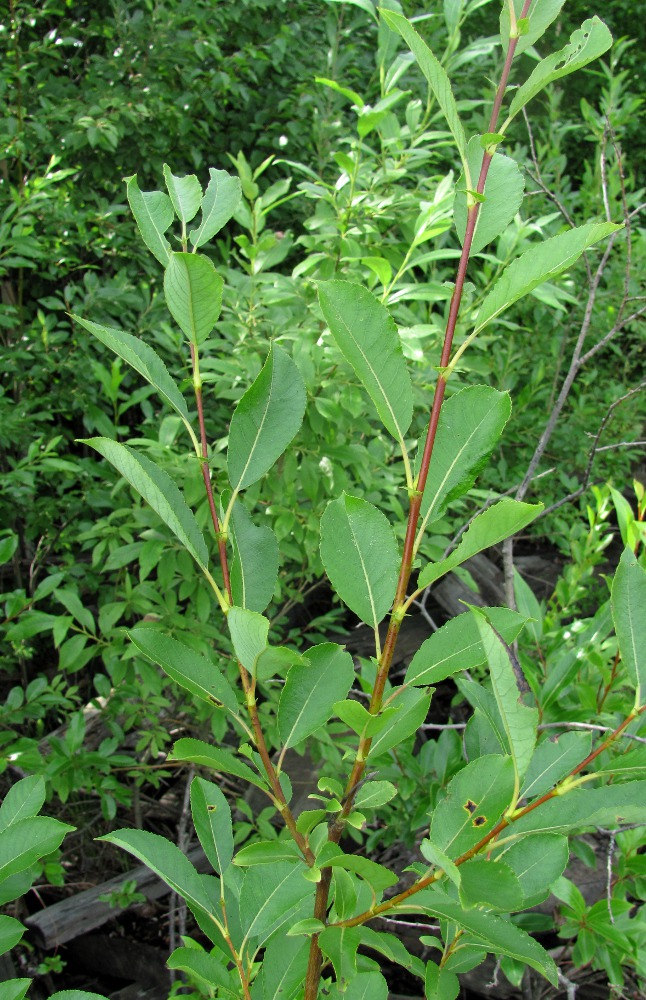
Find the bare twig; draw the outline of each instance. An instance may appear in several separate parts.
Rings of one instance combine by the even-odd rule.
[[[629,315],[625,315],[631,271],[630,214],[627,209],[620,149],[614,141],[614,136],[608,124],[604,133],[604,140],[601,151],[602,171],[602,186],[604,190],[604,204],[608,203],[607,187],[606,150],[607,134],[613,137],[613,148],[618,159],[622,190],[622,201],[627,243],[623,292],[617,315],[617,320],[611,330],[602,337],[584,353],[584,345],[590,330],[595,302],[602,278],[620,230],[610,235],[600,261],[593,273],[586,262],[589,279],[588,295],[580,328],[570,359],[570,364],[557,397],[530,461],[524,478],[516,493],[516,499],[523,500],[562,413],[575,380],[582,367],[620,332],[646,312],[646,305]],[[505,579],[505,595],[509,607],[515,607],[515,598],[513,584],[513,537],[503,542],[503,559]],[[575,490],[575,496],[582,495]]]
[[[559,984],[565,988],[567,996],[567,1000],[575,1000],[577,991],[577,985],[566,977],[562,971],[558,968],[558,978]]]
[[[595,457],[599,452],[612,446],[606,446],[600,447],[598,443],[602,436],[616,408],[624,402],[646,389],[646,380],[614,401],[608,408],[600,424],[593,441],[592,447],[589,453],[586,467],[580,487],[543,511],[541,516],[551,513],[566,503],[570,502],[582,495],[590,485],[592,469]],[[623,442],[622,446],[629,446],[632,442]],[[634,442],[636,447],[641,442]]]

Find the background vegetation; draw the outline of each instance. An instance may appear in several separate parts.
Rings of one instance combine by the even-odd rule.
[[[363,482],[364,496],[403,522],[400,499],[387,475],[390,443],[374,434],[374,421],[331,340],[316,349],[324,327],[313,282],[338,275],[388,291],[388,303],[404,333],[420,403],[432,382],[457,251],[446,177],[456,169],[440,121],[428,107],[420,75],[405,55],[398,61],[362,4],[291,0],[92,2],[11,0],[0,24],[0,97],[6,110],[0,125],[0,474],[0,592],[0,765],[6,785],[23,774],[44,776],[50,812],[82,831],[71,856],[57,851],[44,861],[42,881],[59,885],[96,847],[87,846],[113,820],[146,823],[146,810],[175,780],[164,760],[173,729],[186,725],[181,697],[126,641],[123,628],[157,616],[194,648],[227,647],[213,620],[211,597],[186,556],[145,506],[133,507],[125,486],[76,441],[96,433],[137,443],[166,465],[193,502],[202,490],[179,436],[179,424],[118,360],[69,319],[68,312],[136,332],[174,366],[179,334],[168,322],[161,289],[162,272],[135,235],[123,179],[136,174],[141,189],[159,188],[163,162],[207,181],[209,166],[238,171],[244,202],[212,254],[227,280],[218,354],[203,363],[214,469],[223,468],[229,414],[275,338],[289,346],[311,398],[296,448],[263,487],[267,518],[287,554],[269,613],[283,642],[297,646],[353,625],[320,584],[318,525],[325,503],[353,477]],[[593,621],[605,584],[594,572],[614,550],[644,448],[643,318],[636,318],[580,372],[542,461],[540,496],[556,509],[537,523],[529,545],[566,565],[558,587],[539,613],[536,640],[546,663],[563,661],[569,626],[580,632]],[[538,101],[529,134],[521,120],[513,130],[514,155],[527,165],[524,213],[480,260],[486,279],[534,238],[559,232],[565,214],[576,222],[635,212],[644,201],[643,58],[643,23],[622,2],[571,0],[554,30],[565,39],[592,12],[604,17],[616,37],[610,56]],[[586,304],[582,266],[538,290],[507,315],[504,336],[483,334],[455,387],[484,382],[512,391],[515,409],[502,446],[467,501],[438,524],[425,554],[439,555],[452,538],[455,520],[523,481],[540,431],[559,393]],[[483,79],[496,76],[498,3],[477,2],[461,33],[448,31],[441,2],[402,3],[459,85],[461,110],[474,131],[483,131]],[[610,724],[622,707],[610,681],[607,650],[591,637],[589,675],[570,673],[546,722],[564,717]],[[430,801],[414,799],[420,775],[433,775],[430,800],[450,777],[455,745],[449,731],[410,750],[399,836],[413,843]],[[590,318],[594,339],[613,326],[624,297],[644,295],[644,216],[633,215],[632,273],[625,289],[625,250],[612,255],[603,273]],[[625,893],[637,895],[639,842],[621,844]],[[596,938],[577,957],[612,974],[624,958],[603,957]],[[225,739],[225,722],[204,713],[201,725]],[[378,824],[366,834],[375,848],[390,838]],[[257,821],[239,816],[238,838],[245,839]],[[318,752],[334,760],[333,740],[322,736]],[[88,733],[88,705],[98,714],[99,727]],[[411,233],[420,234],[412,257],[405,256]]]

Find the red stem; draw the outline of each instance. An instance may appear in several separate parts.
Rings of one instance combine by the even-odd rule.
[[[415,542],[423,494],[429,471],[441,408],[445,397],[446,381],[443,371],[449,363],[474,233],[481,203],[477,201],[468,210],[465,235],[450,306],[440,363],[440,374],[437,380],[415,494],[411,499],[404,545],[393,610],[378,669],[369,709],[372,715],[379,712],[401,625],[401,608],[405,598],[412,570]],[[347,817],[352,810],[355,793],[363,774],[372,739],[362,737],[351,774],[346,785],[343,809],[335,816],[329,828],[328,839],[335,844],[339,842]],[[316,1000],[322,965],[322,957],[318,942],[318,935],[313,935],[310,949],[304,1000]],[[504,66],[492,109],[488,131],[494,133],[496,127],[518,39],[510,39]],[[327,911],[331,872],[331,868],[325,868],[317,887],[314,910],[314,916],[324,922]],[[485,150],[476,190],[480,194],[484,193],[487,176],[493,155]],[[525,0],[520,17],[527,16],[531,0]]]

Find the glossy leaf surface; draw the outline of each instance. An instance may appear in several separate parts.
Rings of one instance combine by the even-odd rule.
[[[278,728],[282,744],[286,747],[295,746],[322,726],[333,716],[335,703],[345,698],[354,680],[354,668],[352,656],[334,643],[325,643],[309,649],[306,654],[308,665],[297,664],[290,669],[280,698],[278,710]]]
[[[294,914],[299,911],[302,903],[313,895],[313,885],[303,878],[304,863],[277,862],[273,865],[253,867],[248,869],[243,882],[240,895],[240,916],[242,929],[246,937],[253,938],[256,946],[260,945],[279,927],[294,918]]]
[[[124,829],[98,838],[121,847],[145,864],[190,905],[208,913],[214,913],[212,902],[206,892],[199,874],[190,861],[176,845],[162,836],[141,830]]]
[[[336,280],[319,283],[319,299],[325,319],[339,348],[370,396],[385,427],[397,439],[402,441],[412,419],[413,399],[410,378],[396,326],[387,309],[363,286]]]
[[[558,16],[566,0],[542,0],[538,3],[534,2],[530,11],[528,19],[528,30],[518,38],[514,56],[519,55],[535,43]],[[502,6],[500,18],[500,31],[504,51],[507,51],[509,39],[510,23],[508,0]],[[513,0],[516,17],[519,18],[524,4],[524,0]]]
[[[394,599],[397,582],[399,557],[398,548],[393,529],[384,514],[367,501],[343,493],[340,498],[329,503],[321,519],[321,557],[326,572],[334,589],[351,610],[368,625],[375,629],[388,612]]]
[[[440,415],[429,473],[421,505],[421,515],[431,523],[440,518],[450,503],[468,491],[486,464],[493,449],[498,442],[511,413],[510,395],[487,386],[469,386],[450,396],[443,405]]]
[[[477,759],[466,765],[449,783],[445,798],[439,801],[434,811],[430,829],[430,840],[453,860],[472,848],[491,831],[511,804],[514,790],[514,767],[511,757],[491,755]]]
[[[44,778],[40,775],[31,775],[16,782],[9,788],[0,806],[0,833],[21,820],[35,817],[45,801],[46,789]]]
[[[225,873],[231,862],[234,850],[231,811],[228,801],[218,786],[199,777],[195,777],[191,785],[190,793],[191,811],[196,833],[207,857],[216,872],[221,876]]]
[[[168,165],[163,164],[163,173],[168,192],[175,212],[180,220],[184,225],[192,220],[199,209],[202,198],[202,191],[197,177],[193,175],[178,176],[173,175]]]
[[[500,235],[512,221],[522,204],[525,184],[523,176],[515,160],[496,151],[490,163],[487,176],[484,201],[480,206],[470,254],[476,254]],[[461,244],[464,243],[467,220],[467,203],[466,180],[463,173],[457,181],[454,209],[454,217],[456,228]],[[479,177],[485,151],[482,146],[480,136],[475,136],[468,141],[467,154],[472,181],[474,185]]]
[[[234,604],[255,612],[263,612],[271,600],[278,576],[279,554],[278,542],[275,535],[268,525],[256,525],[245,507],[239,502],[234,505],[232,516],[234,557],[231,563],[231,585]]]
[[[590,754],[593,735],[589,732],[574,732],[564,732],[558,736],[543,740],[536,749],[526,772],[521,792],[522,797],[530,799],[537,797],[548,791],[566,776]]]
[[[171,253],[171,246],[164,234],[171,224],[175,216],[171,200],[165,193],[159,191],[149,192],[141,192],[138,186],[136,175],[126,178],[126,187],[128,201],[143,241],[150,251],[163,266],[167,266]]]
[[[282,348],[273,342],[266,362],[256,380],[238,402],[231,421],[227,457],[229,480],[235,491],[253,484],[273,466],[300,428],[305,408],[306,396],[302,378],[295,364]]]
[[[202,213],[199,225],[189,233],[189,240],[196,249],[205,244],[217,234],[233,215],[239,203],[241,195],[241,187],[239,178],[231,175],[225,171],[210,167],[209,172],[210,179],[205,192],[201,204]]]
[[[612,44],[612,35],[605,24],[596,16],[587,20],[571,35],[569,43],[561,50],[548,56],[541,60],[525,83],[521,85],[515,93],[509,110],[508,121],[516,116],[523,107],[550,83],[584,67],[607,51]]]
[[[187,761],[206,767],[216,772],[232,774],[261,788],[265,789],[265,783],[254,770],[228,750],[212,746],[202,741],[191,738],[182,738],[175,743],[169,759]]]
[[[489,323],[496,319],[504,310],[547,280],[558,275],[575,263],[586,249],[622,227],[611,223],[598,223],[590,223],[553,237],[529,249],[508,266],[484,300],[477,315],[475,332],[479,332]]]
[[[462,670],[472,670],[486,662],[486,654],[477,624],[470,611],[451,619],[425,640],[414,655],[409,665],[405,680],[407,684],[420,685],[434,684]],[[482,608],[483,612],[508,644],[513,642],[521,632],[525,620],[523,616],[507,608]]]
[[[113,465],[117,470],[152,508],[199,564],[205,568],[208,564],[208,554],[205,541],[192,512],[187,505],[179,489],[167,473],[147,458],[128,447],[106,438],[101,437],[83,440],[83,443],[93,448]]]
[[[441,890],[425,889],[415,895],[415,903],[424,911],[455,922],[466,930],[495,954],[505,954],[524,962],[541,973],[555,986],[558,981],[558,973],[555,963],[546,951],[524,931],[510,922],[495,914],[477,909],[464,910],[457,900],[452,899]]]
[[[520,785],[532,756],[536,742],[538,718],[538,710],[523,703],[522,698],[524,691],[528,687],[520,666],[512,651],[496,633],[482,612],[475,608],[471,610],[476,619],[487,658],[492,686]]]
[[[466,159],[466,138],[449,78],[444,68],[428,46],[406,18],[402,15],[382,8],[381,15],[390,28],[399,32],[410,49],[429,84],[442,111],[453,136],[463,163]]]
[[[124,360],[156,389],[161,397],[182,419],[186,424],[190,421],[185,399],[158,354],[144,341],[116,328],[106,327],[77,316],[71,317],[116,354]]]
[[[612,612],[623,663],[636,688],[636,706],[641,707],[646,700],[646,573],[631,550],[626,548],[621,557],[612,586]]]
[[[169,677],[196,697],[212,705],[224,705],[233,712],[237,711],[238,705],[236,693],[222,674],[218,665],[179,641],[150,628],[141,627],[130,630],[128,636],[141,653],[161,666]]]
[[[167,265],[164,278],[164,289],[167,306],[174,319],[190,343],[197,347],[206,341],[216,324],[221,310],[224,282],[207,256],[188,253],[172,253]]]
[[[418,583],[419,588],[428,586],[476,554],[517,533],[534,520],[543,511],[543,504],[529,504],[511,499],[502,499],[476,516],[456,547],[447,558],[435,563],[428,564],[419,574]]]
[[[267,647],[268,643],[269,620],[258,613],[237,607],[232,607],[227,616],[227,621],[236,656],[245,669],[255,677],[257,660]]]

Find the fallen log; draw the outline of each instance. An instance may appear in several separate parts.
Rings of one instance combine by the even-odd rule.
[[[96,929],[123,912],[102,901],[99,897],[118,891],[126,881],[135,880],[137,891],[145,895],[147,901],[153,901],[161,898],[170,892],[170,888],[143,864],[99,885],[53,904],[24,920],[36,944],[44,950],[50,950]],[[211,871],[211,867],[200,845],[188,851],[188,858],[201,874]]]

